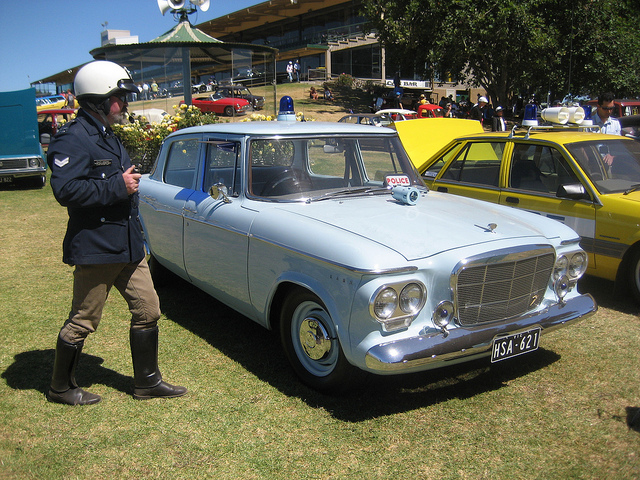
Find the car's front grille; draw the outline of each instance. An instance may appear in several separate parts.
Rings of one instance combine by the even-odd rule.
[[[0,160],[0,170],[6,169],[10,169],[27,168],[28,166],[28,159],[22,158],[16,159],[4,159]]]
[[[543,299],[554,266],[555,256],[553,249],[537,249],[531,252],[521,252],[517,254],[508,254],[495,257],[487,257],[481,261],[477,259],[467,263],[454,274],[454,286],[456,294],[457,316],[461,325],[467,326],[496,321],[521,315],[538,307]]]

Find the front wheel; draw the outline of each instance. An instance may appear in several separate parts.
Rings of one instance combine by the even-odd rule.
[[[629,269],[630,275],[629,274],[630,286],[631,290],[636,302],[640,304],[640,249],[637,249],[631,257],[631,264]]]
[[[347,361],[341,348],[332,319],[320,300],[316,295],[304,290],[296,290],[285,301],[281,312],[280,331],[282,344],[286,354],[294,370],[304,383],[312,388],[325,393],[338,393],[345,390],[355,370]]]
[[[227,106],[226,108],[225,106],[224,112],[226,116],[230,116],[230,117],[234,115],[234,110],[232,106]]]

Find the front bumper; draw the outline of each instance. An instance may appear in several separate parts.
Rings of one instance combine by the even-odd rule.
[[[537,326],[541,327],[543,334],[555,329],[588,317],[597,312],[597,305],[591,295],[585,294],[571,299],[562,304],[556,304],[534,314],[504,321],[471,327],[458,327],[448,331],[448,335],[438,332],[380,344],[369,349],[366,354],[365,363],[368,370],[379,374],[409,372],[436,368],[448,363],[456,363],[490,355],[494,338],[527,330]]]

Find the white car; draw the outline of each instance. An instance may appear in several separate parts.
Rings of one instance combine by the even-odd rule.
[[[576,283],[585,271],[587,258],[574,231],[559,222],[511,208],[429,191],[413,168],[394,129],[337,123],[281,121],[216,124],[179,130],[167,137],[151,174],[143,177],[140,186],[140,212],[154,273],[166,268],[265,327],[278,330],[286,354],[297,375],[308,385],[322,391],[334,391],[350,385],[357,369],[383,375],[419,371],[483,357],[498,361],[531,352],[539,346],[540,335],[590,315],[597,309],[592,296],[579,294]]]

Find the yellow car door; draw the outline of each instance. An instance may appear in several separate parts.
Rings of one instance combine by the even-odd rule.
[[[587,183],[573,170],[568,160],[560,150],[549,144],[523,143],[510,144],[506,155],[504,185],[500,197],[501,204],[519,208],[555,219],[574,229],[582,238],[581,246],[588,252],[590,269],[595,268],[594,243],[596,232],[596,211],[598,204]]]

